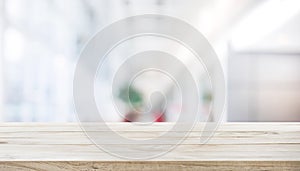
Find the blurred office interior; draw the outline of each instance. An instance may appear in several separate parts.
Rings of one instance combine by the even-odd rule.
[[[81,51],[90,38],[102,28],[125,17],[144,14],[158,14],[172,16],[187,22],[200,31],[208,40],[218,55],[224,71],[227,85],[227,100],[225,112],[223,118],[223,122],[244,121],[256,122],[269,121],[300,121],[300,0],[150,0],[0,0],[0,122],[61,122],[76,121],[76,116],[74,108],[72,90],[75,66]],[[141,50],[145,48],[157,48],[168,51],[176,51],[176,45],[166,40],[145,37],[144,40],[135,40],[124,45],[118,55],[128,53],[126,49]],[[200,108],[199,121],[205,121],[213,99],[209,81],[199,68],[194,71],[199,72],[200,92]],[[99,92],[96,96],[97,102],[105,107],[105,117],[107,121],[123,121],[121,117],[110,110],[112,105],[108,100],[109,94],[101,94],[104,90],[108,90],[105,81],[101,81],[97,87]],[[160,78],[154,74],[146,76],[131,92],[137,105],[147,94],[153,83],[162,82]],[[170,102],[165,109],[163,118],[153,118],[157,121],[175,121],[180,107],[179,99],[175,92],[169,91],[165,98]],[[107,78],[112,77],[111,69],[117,67],[118,58],[112,58],[115,59],[106,65]],[[126,100],[122,99],[122,88],[120,83],[119,103],[126,107]],[[140,41],[148,42],[141,45]],[[186,60],[182,54],[182,61]],[[134,118],[136,113],[131,113]]]

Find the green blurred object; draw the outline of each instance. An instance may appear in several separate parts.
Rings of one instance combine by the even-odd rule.
[[[130,104],[134,107],[139,107],[141,106],[143,102],[143,98],[141,93],[135,88],[133,86],[129,86],[129,88],[126,84],[126,86],[124,86],[120,89],[118,97],[124,102],[128,104],[129,106]]]
[[[202,98],[205,102],[210,103],[212,100],[213,99],[212,94],[210,91],[205,91],[203,94]]]

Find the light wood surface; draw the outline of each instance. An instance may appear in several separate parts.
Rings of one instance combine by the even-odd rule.
[[[201,123],[197,124],[185,140],[173,150],[160,157],[147,160],[128,160],[115,157],[101,150],[90,141],[77,123],[0,123],[0,171],[5,170],[19,170],[23,171],[32,170],[38,171],[51,170],[80,170],[84,171],[95,170],[291,170],[300,171],[300,123],[227,123],[221,124],[212,138],[204,145],[199,144],[199,136],[203,126]],[[173,123],[156,123],[149,127],[136,127],[129,123],[109,123],[108,125],[114,130],[126,137],[131,138],[152,138],[156,137],[173,126]],[[126,150],[126,144],[119,145],[115,144],[110,144],[121,150]],[[175,140],[179,138],[175,132],[171,137],[166,137]],[[151,151],[158,150],[150,144],[146,144]],[[138,153],[147,153],[147,151],[135,151]],[[95,130],[101,132],[101,129]]]

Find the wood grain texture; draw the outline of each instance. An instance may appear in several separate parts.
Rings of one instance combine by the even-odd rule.
[[[300,171],[300,123],[226,123],[221,125],[207,144],[199,145],[199,136],[203,127],[201,123],[197,124],[184,141],[173,150],[162,156],[146,161],[121,159],[110,155],[96,147],[86,136],[78,124],[74,123],[0,123],[0,171],[5,170],[38,171],[51,170],[80,170],[84,171],[95,170],[295,170]],[[172,127],[174,123],[156,123],[153,125],[145,127],[138,127],[128,123],[109,123],[108,125],[114,130],[126,137],[136,139],[154,138]],[[112,143],[110,145],[121,150],[126,150],[129,144],[116,144]],[[176,132],[175,132],[165,139],[181,139]],[[101,132],[102,130],[91,123],[92,130]],[[150,144],[143,144],[149,146],[149,150],[161,150]],[[137,151],[135,153],[144,153],[148,151]],[[161,146],[168,145],[163,143]]]

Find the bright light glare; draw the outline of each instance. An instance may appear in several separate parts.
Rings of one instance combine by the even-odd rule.
[[[5,56],[7,61],[12,62],[16,62],[20,60],[24,53],[25,46],[24,43],[24,38],[22,34],[18,31],[14,29],[10,28],[6,30],[4,34],[4,56]]]
[[[271,0],[265,2],[257,8],[251,13],[247,16],[237,25],[236,29],[232,32],[233,34],[232,44],[235,49],[242,49],[250,46],[254,44],[279,28],[295,15],[300,12],[300,0]]]

